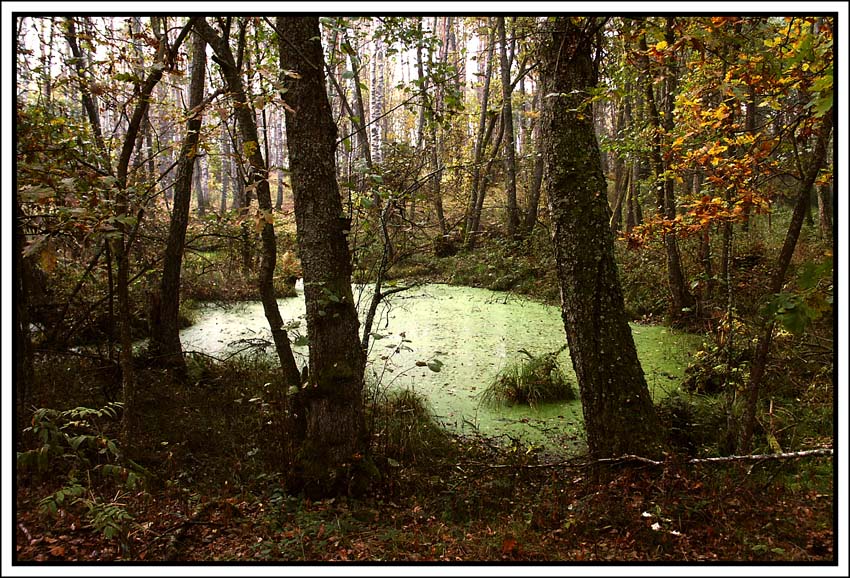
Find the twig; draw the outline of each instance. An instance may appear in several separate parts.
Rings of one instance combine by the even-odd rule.
[[[17,526],[23,533],[26,537],[31,544],[33,540],[32,536],[28,530],[22,523],[18,523]]]

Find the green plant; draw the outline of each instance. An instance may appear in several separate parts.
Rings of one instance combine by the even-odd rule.
[[[544,402],[573,400],[577,398],[575,389],[559,366],[557,356],[567,347],[565,346],[557,350],[536,357],[525,351],[520,351],[528,358],[510,364],[500,372],[481,394],[480,398],[482,403],[495,404],[527,404],[533,406]]]
[[[75,471],[80,465],[86,468],[94,466],[98,460],[116,460],[121,456],[116,443],[105,434],[102,423],[106,419],[116,420],[123,404],[119,402],[112,402],[100,409],[81,407],[60,411],[49,408],[39,408],[34,411],[30,427],[24,428],[24,433],[32,432],[40,443],[39,447],[17,453],[17,463],[24,468],[33,468],[41,472],[45,471],[49,465],[55,467],[50,461],[55,458],[64,461]]]
[[[17,453],[17,463],[21,472],[30,470],[42,474],[49,470],[52,478],[65,477],[64,486],[38,500],[41,515],[56,517],[61,512],[81,505],[86,511],[85,516],[91,526],[109,539],[118,538],[126,549],[129,529],[133,517],[117,499],[106,501],[97,496],[98,482],[117,485],[130,490],[138,490],[146,473],[142,467],[123,457],[117,443],[106,434],[104,422],[117,420],[122,403],[113,402],[100,409],[80,407],[62,411],[49,408],[41,408],[34,411],[30,426],[23,431],[36,435],[37,447]]]

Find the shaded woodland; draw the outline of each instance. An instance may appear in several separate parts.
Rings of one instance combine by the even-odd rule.
[[[303,16],[53,16],[16,14],[14,273],[16,561],[527,561],[834,561],[834,246],[835,80],[834,14],[807,16]],[[480,287],[558,307],[565,332],[549,354],[521,352],[506,404],[581,403],[580,451],[447,430],[420,394],[394,388],[369,354],[385,344],[388,310],[412,289],[431,283]],[[180,334],[210,305],[223,307],[259,300],[268,329],[227,358],[185,349]],[[662,395],[647,378],[632,335],[641,324],[697,335],[702,343]],[[576,387],[556,383],[555,359],[567,349]],[[303,320],[282,316],[280,299],[304,298]],[[415,364],[438,374],[445,362],[433,357]]]

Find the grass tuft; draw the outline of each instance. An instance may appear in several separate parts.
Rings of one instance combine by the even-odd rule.
[[[527,358],[510,364],[500,372],[481,394],[481,402],[487,404],[524,404],[535,406],[540,403],[559,401],[569,401],[577,399],[576,390],[559,366],[557,360],[558,354],[564,350],[565,346],[558,350],[535,357],[523,350]]]

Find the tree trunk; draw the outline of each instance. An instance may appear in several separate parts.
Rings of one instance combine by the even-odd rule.
[[[832,216],[832,186],[830,182],[829,184],[823,184],[817,187],[818,210],[820,231],[822,237],[825,241],[832,242],[833,235]]]
[[[309,384],[300,395],[306,411],[306,439],[299,453],[297,485],[301,485],[308,495],[319,496],[362,491],[358,486],[363,479],[361,466],[367,446],[362,393],[365,359],[358,334],[359,324],[351,287],[351,266],[346,231],[334,164],[336,132],[325,90],[323,57],[318,17],[277,17],[281,68],[297,72],[298,78],[286,74],[282,80],[285,91],[281,96],[289,105],[285,113],[298,241],[304,278],[307,330],[309,342]]]
[[[544,172],[544,161],[545,151],[543,148],[543,142],[540,131],[541,122],[538,118],[532,131],[532,136],[535,153],[529,196],[523,227],[523,232],[524,236],[531,236],[538,219],[538,213],[541,189]]]
[[[16,430],[19,434],[26,425],[34,372],[30,326],[29,306],[30,286],[30,268],[23,255],[26,238],[23,229],[23,214],[20,203],[20,198],[16,194],[15,205],[15,235],[14,239],[15,263],[15,345],[17,350],[15,357],[15,379],[16,407],[15,414],[17,417]],[[20,439],[16,434],[15,438]]]
[[[194,189],[197,205],[197,212],[199,217],[203,217],[206,212],[206,202],[203,189],[202,178],[202,161],[200,156],[193,156],[194,162],[192,185],[192,189]],[[176,206],[176,198],[173,201]],[[194,155],[197,155],[197,151],[195,151]],[[176,196],[176,189],[174,195]]]
[[[103,138],[101,122],[97,104],[94,97],[89,89],[89,83],[86,79],[86,59],[78,44],[74,18],[67,16],[65,37],[71,49],[80,83],[80,91],[82,103],[92,128],[96,146],[103,160],[103,166],[108,172],[112,172],[110,157]]]
[[[204,94],[206,67],[206,43],[202,36],[194,34],[191,61],[192,65],[189,96],[189,114],[186,126],[186,134],[180,152],[175,182],[169,234],[163,259],[163,267],[159,290],[152,305],[152,312],[156,321],[151,323],[150,354],[158,359],[159,364],[176,368],[180,374],[184,374],[186,369],[179,334],[180,277],[191,196],[191,185],[197,159],[203,113],[202,103]]]
[[[593,458],[615,457],[624,454],[658,455],[661,447],[660,430],[627,320],[614,255],[614,244],[609,224],[605,177],[601,169],[601,158],[587,101],[598,76],[591,55],[592,40],[569,18],[558,17],[552,24],[543,47],[541,74],[545,80],[545,94],[559,94],[557,98],[546,99],[544,118],[548,175],[545,181],[552,222],[556,265],[562,299],[562,312],[571,356],[580,388],[589,452]]]
[[[283,375],[284,383],[288,385],[299,385],[300,376],[278,306],[273,282],[276,263],[276,240],[267,165],[261,152],[253,107],[246,94],[241,74],[227,39],[220,36],[202,17],[198,22],[198,29],[213,49],[216,55],[213,59],[219,64],[234,102],[237,124],[241,135],[242,149],[250,165],[249,185],[257,195],[259,211],[258,218],[263,219],[261,234],[262,250],[258,282],[263,309],[270,328]],[[242,35],[239,42],[245,39]]]
[[[283,119],[279,118],[275,125],[275,129],[277,156],[277,185],[275,209],[279,211],[282,209],[284,197],[284,167],[285,149],[283,137]]]
[[[227,198],[228,190],[232,188],[232,183],[230,141],[230,137],[228,132],[225,118],[222,118],[221,125],[220,150],[221,151],[220,174],[221,187],[220,204],[220,212],[223,216],[227,209]]]
[[[826,162],[828,145],[833,126],[833,112],[831,108],[822,118],[821,124],[817,130],[817,139],[807,171],[802,176],[797,200],[779,257],[771,278],[770,291],[774,294],[781,293],[787,271],[790,265],[810,202],[813,185],[819,172]],[[748,453],[751,449],[759,397],[766,370],[775,322],[772,318],[767,322],[762,334],[758,339],[746,394],[746,398],[740,442],[740,453]]]
[[[444,247],[447,241],[448,229],[443,206],[441,185],[443,176],[441,158],[441,143],[438,134],[440,112],[444,105],[443,98],[443,86],[435,82],[434,89],[435,96],[432,102],[431,117],[428,123],[428,147],[430,155],[431,168],[431,198],[438,224],[439,236],[437,243],[438,248]],[[447,47],[444,41],[438,57],[441,65],[445,65],[447,60]],[[433,52],[429,52],[429,60],[430,69],[433,70]],[[447,18],[443,18],[443,34],[444,38],[447,27]]]
[[[469,249],[475,245],[472,239],[474,229],[473,218],[479,195],[483,194],[481,187],[482,164],[487,143],[488,111],[491,80],[492,76],[495,39],[495,28],[490,25],[487,43],[487,50],[485,58],[485,69],[481,94],[479,121],[473,153],[472,179],[469,203],[466,216],[464,230],[464,242]],[[492,121],[488,126],[492,135]],[[481,64],[479,59],[479,69]]]
[[[130,162],[141,123],[149,109],[151,94],[163,75],[167,63],[172,64],[180,45],[198,18],[193,16],[182,30],[172,46],[168,48],[161,44],[157,54],[157,60],[160,66],[156,67],[138,87],[138,98],[128,123],[116,170],[116,181],[115,209],[116,215],[125,219],[118,222],[117,228],[121,235],[114,240],[114,250],[117,260],[117,271],[116,290],[117,294],[121,351],[119,358],[122,376],[123,401],[124,405],[121,440],[126,450],[130,452],[139,432],[139,418],[135,405],[136,389],[132,345],[132,311],[129,293],[129,279],[130,257],[135,235],[142,215],[141,211],[134,216],[131,211],[131,200],[128,189],[128,177]],[[126,218],[136,218],[136,223],[130,227]]]
[[[366,128],[366,116],[365,101],[363,96],[360,75],[361,66],[359,56],[346,35],[345,40],[350,49],[348,53],[353,76],[351,80],[354,97],[355,115],[358,119],[351,119],[356,129],[356,140],[357,144],[356,149],[357,154],[370,169],[372,165],[371,149]]]
[[[374,46],[374,50],[370,64],[371,76],[370,106],[371,158],[375,165],[381,166],[382,162],[383,135],[381,119],[383,115],[384,91],[384,41],[377,29],[379,19],[373,19],[372,23],[373,27],[372,31]]]
[[[507,41],[504,17],[500,16],[496,19],[500,38],[500,62],[503,104],[502,105],[502,120],[504,128],[504,138],[505,156],[504,161],[506,177],[507,217],[507,233],[510,238],[516,238],[518,234],[519,218],[519,213],[517,205],[516,184],[516,161],[515,157],[516,145],[513,123],[512,93],[511,74],[511,63],[508,53]]]
[[[485,166],[481,179],[480,189],[476,199],[476,204],[472,216],[470,232],[467,241],[467,249],[473,249],[480,231],[480,226],[484,200],[490,183],[492,169],[501,144],[504,132],[504,124],[499,121],[499,128],[492,151],[492,155]],[[492,133],[492,126],[497,120],[498,115],[494,115],[491,119],[491,124],[488,130],[488,135]],[[485,147],[489,138],[485,137]]]
[[[649,112],[650,122],[654,129],[654,133],[651,151],[651,158],[656,180],[656,207],[659,216],[671,221],[676,218],[676,208],[674,190],[675,181],[669,173],[663,155],[665,133],[669,134],[672,128],[673,94],[674,73],[669,65],[664,67],[664,119],[661,118],[654,94],[652,76],[647,57],[643,55],[638,58],[642,61],[645,75],[645,94]],[[674,318],[679,318],[694,306],[694,300],[688,288],[675,234],[663,234],[663,238],[667,260],[668,284],[671,294],[671,313]],[[641,52],[645,53],[647,49],[645,34],[641,34],[639,41]],[[668,43],[672,44],[672,29],[668,17]]]

